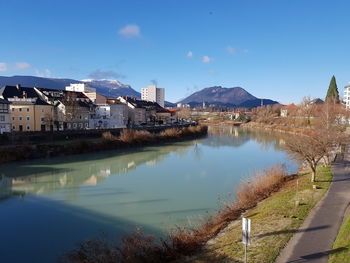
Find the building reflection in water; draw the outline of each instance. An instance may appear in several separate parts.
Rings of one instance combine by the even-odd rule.
[[[143,151],[122,154],[118,153],[111,157],[103,158],[96,160],[92,158],[82,162],[78,158],[76,166],[75,161],[76,156],[72,156],[69,160],[65,159],[68,168],[55,169],[55,160],[47,161],[43,164],[39,161],[34,161],[26,163],[15,163],[7,165],[5,172],[1,174],[0,181],[0,198],[6,198],[18,192],[25,194],[33,194],[52,193],[59,189],[70,188],[74,191],[79,191],[79,186],[94,186],[100,183],[110,176],[123,175],[128,174],[131,170],[135,169],[140,165],[145,164],[149,166],[155,166],[165,158],[169,153],[174,153],[180,156],[185,155],[189,148],[193,147],[196,142],[192,141],[189,141],[180,143],[158,147],[143,148]],[[22,168],[26,170],[26,176],[19,176],[14,167],[16,166],[23,166]],[[44,172],[36,172],[37,168],[45,166]],[[74,198],[74,193],[69,199]]]
[[[105,154],[101,153],[95,155],[91,154],[78,156],[71,156],[68,158],[55,158],[51,160],[39,161],[41,160],[22,163],[16,163],[7,165],[0,177],[0,197],[2,199],[15,194],[31,194],[54,193],[57,189],[70,188],[68,200],[75,199],[79,190],[79,186],[96,186],[111,176],[124,175],[144,164],[153,167],[164,160],[171,152],[181,157],[187,155],[189,150],[192,149],[196,160],[201,160],[202,146],[219,147],[225,146],[234,147],[240,147],[251,140],[255,140],[263,147],[273,147],[279,151],[286,142],[282,135],[271,132],[265,132],[261,130],[244,129],[232,126],[227,127],[215,126],[209,127],[209,136],[203,140],[200,139],[156,147],[147,147],[126,153]],[[22,176],[18,176],[18,167],[24,171],[26,175]]]

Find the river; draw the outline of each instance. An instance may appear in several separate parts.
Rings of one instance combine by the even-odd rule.
[[[0,262],[55,262],[64,252],[73,248],[75,244],[88,238],[105,236],[117,240],[123,235],[129,233],[137,226],[142,228],[144,232],[160,236],[176,225],[193,225],[199,223],[200,219],[217,210],[223,202],[233,199],[236,188],[242,179],[250,176],[259,171],[277,164],[285,164],[289,172],[295,172],[296,164],[289,159],[281,146],[284,142],[282,134],[248,130],[235,127],[210,127],[208,136],[200,139],[120,151],[111,151],[48,159],[44,159],[0,165]]]

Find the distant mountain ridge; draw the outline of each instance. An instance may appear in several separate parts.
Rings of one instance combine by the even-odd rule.
[[[98,80],[92,79],[85,79],[81,80],[58,78],[48,78],[32,76],[14,76],[8,77],[4,76],[0,76],[0,87],[7,85],[15,85],[20,84],[25,87],[37,87],[44,88],[59,89],[63,90],[72,83],[85,83],[91,87],[96,89],[97,93],[99,93],[107,97],[112,97],[127,96],[132,97],[141,98],[141,93],[135,90],[129,85],[124,84],[116,80],[102,79]],[[171,107],[176,106],[175,104],[167,101],[165,103],[165,107]]]
[[[192,107],[204,104],[209,105],[215,105],[233,107],[256,107],[262,104],[265,105],[275,104],[279,103],[270,99],[261,99],[254,96],[248,92],[244,89],[240,87],[227,88],[219,86],[215,86],[213,87],[205,88],[197,92],[196,92],[182,100],[177,103],[190,104]]]

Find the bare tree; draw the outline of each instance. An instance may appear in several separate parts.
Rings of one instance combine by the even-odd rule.
[[[295,159],[301,162],[306,161],[311,169],[312,173],[311,181],[315,183],[316,177],[316,172],[317,166],[322,158],[328,153],[329,147],[329,142],[325,141],[321,134],[313,134],[313,136],[299,135],[287,140],[285,146],[289,154]]]
[[[326,102],[326,103],[317,107],[316,118],[313,128],[308,135],[301,135],[287,141],[286,147],[291,156],[301,161],[306,161],[309,165],[312,172],[312,182],[314,182],[316,178],[316,168],[321,159],[324,158],[326,163],[330,165],[331,159],[330,157],[334,155],[334,151],[343,143],[346,137],[344,133],[345,126],[347,118],[344,112],[343,105],[331,103]]]
[[[310,97],[304,97],[300,105],[300,112],[301,116],[300,117],[304,118],[306,121],[306,125],[307,127],[311,127],[311,120],[314,114],[314,106]]]
[[[189,108],[181,108],[181,109],[177,111],[177,117],[181,119],[185,119],[187,120],[191,118],[191,109]]]

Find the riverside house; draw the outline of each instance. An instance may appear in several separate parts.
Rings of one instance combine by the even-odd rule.
[[[135,124],[137,125],[141,124],[146,123],[146,108],[143,107],[141,101],[135,98],[127,97],[118,97],[119,101],[126,104],[128,108],[127,109],[127,125]]]
[[[34,88],[41,98],[50,104],[54,106],[54,118],[55,130],[70,130],[85,129],[89,128],[89,120],[94,117],[95,111],[94,112],[95,106],[91,100],[82,92],[69,91],[63,90],[58,90],[42,88]]]
[[[127,123],[128,108],[126,104],[122,103],[117,99],[111,98],[106,98],[105,103],[97,103],[96,105],[94,118],[90,120],[90,128],[100,129],[119,128],[125,128]]]
[[[159,105],[158,103],[149,101],[141,100],[135,98],[127,97],[118,97],[118,100],[124,103],[128,106],[128,124],[137,124],[135,125],[144,124],[169,123],[171,122],[172,113]]]
[[[11,103],[3,99],[0,99],[0,134],[2,134],[5,132],[11,132],[11,123],[10,119],[9,104]]]
[[[11,118],[10,119],[13,131],[46,131],[53,130],[53,106],[41,99],[33,88],[24,87],[18,86],[6,86],[0,89],[0,98],[4,99],[11,103],[9,105]]]

